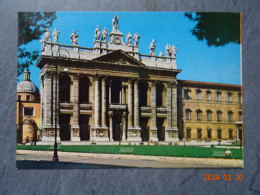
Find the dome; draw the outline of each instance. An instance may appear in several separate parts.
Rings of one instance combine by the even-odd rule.
[[[32,82],[28,80],[26,80],[22,81],[22,82],[18,84],[17,89],[18,94],[20,92],[33,93],[37,93],[38,95],[39,91],[39,90],[37,86]]]

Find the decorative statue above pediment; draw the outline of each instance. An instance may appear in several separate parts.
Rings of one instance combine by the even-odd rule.
[[[106,29],[105,26],[102,32],[102,36],[101,40],[105,42],[106,42],[106,41],[108,37],[108,33],[109,29]]]
[[[118,20],[119,16],[117,15],[115,15],[112,21],[113,29],[113,31],[117,31],[119,28]]]

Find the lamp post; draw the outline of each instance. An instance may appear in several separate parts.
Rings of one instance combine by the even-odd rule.
[[[56,79],[55,84],[55,135],[54,148],[54,152],[52,161],[59,162],[58,154],[57,149],[57,100],[58,102],[57,95],[57,84],[58,78],[57,80],[58,74],[58,69],[59,59],[58,59],[58,63],[55,63],[55,81]],[[56,60],[58,56],[59,58],[60,56],[60,50],[59,48],[56,54]],[[68,71],[68,68],[65,68],[64,71]],[[69,55],[68,51],[64,49],[61,50],[65,50],[67,53]],[[64,55],[62,56],[66,58],[66,55]]]
[[[54,149],[54,153],[52,161],[59,162],[59,160],[57,150],[57,77],[58,73],[56,72],[58,72],[57,67],[58,69],[58,63],[55,63],[55,81],[56,79],[55,84],[55,136]],[[57,53],[58,55],[59,51],[59,49]],[[56,56],[57,58],[57,55]]]

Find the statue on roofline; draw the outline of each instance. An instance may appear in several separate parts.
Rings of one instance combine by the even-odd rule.
[[[102,36],[101,40],[104,41],[106,41],[108,37],[108,33],[109,29],[106,29],[105,26],[102,32]]]
[[[47,27],[46,30],[46,31],[42,39],[40,40],[41,44],[41,51],[42,53],[45,49],[46,44],[47,42],[51,42],[51,33]]]
[[[149,46],[150,50],[150,55],[155,55],[155,48],[156,46],[154,38],[150,44],[150,48]]]
[[[58,43],[58,36],[61,31],[59,31],[61,30],[57,31],[56,27],[55,29],[52,35],[53,35],[53,41],[54,43]]]
[[[127,45],[131,45],[132,44],[131,40],[132,34],[129,32],[126,36],[126,43]]]
[[[113,32],[115,29],[115,31],[119,29],[118,18],[120,17],[117,15],[115,15],[112,21],[113,28]]]
[[[136,32],[134,35],[133,39],[134,41],[134,46],[137,47],[139,46],[139,41],[140,35]]]
[[[77,46],[78,45],[78,41],[79,33],[77,34],[75,29],[71,35],[70,34],[71,41],[74,46]]]
[[[166,50],[166,57],[171,57],[171,47],[168,43],[165,48]]]
[[[171,49],[171,57],[176,57],[177,49],[178,48],[173,45]]]
[[[100,37],[100,31],[99,24],[95,30],[95,41],[99,41]]]

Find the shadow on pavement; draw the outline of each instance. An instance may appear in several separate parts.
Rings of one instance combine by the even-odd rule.
[[[17,159],[16,164],[17,169],[77,169],[96,168],[137,168],[135,167],[124,166],[108,165],[93,164],[85,163],[80,163],[62,162],[45,161],[41,161],[23,160],[18,160]]]

